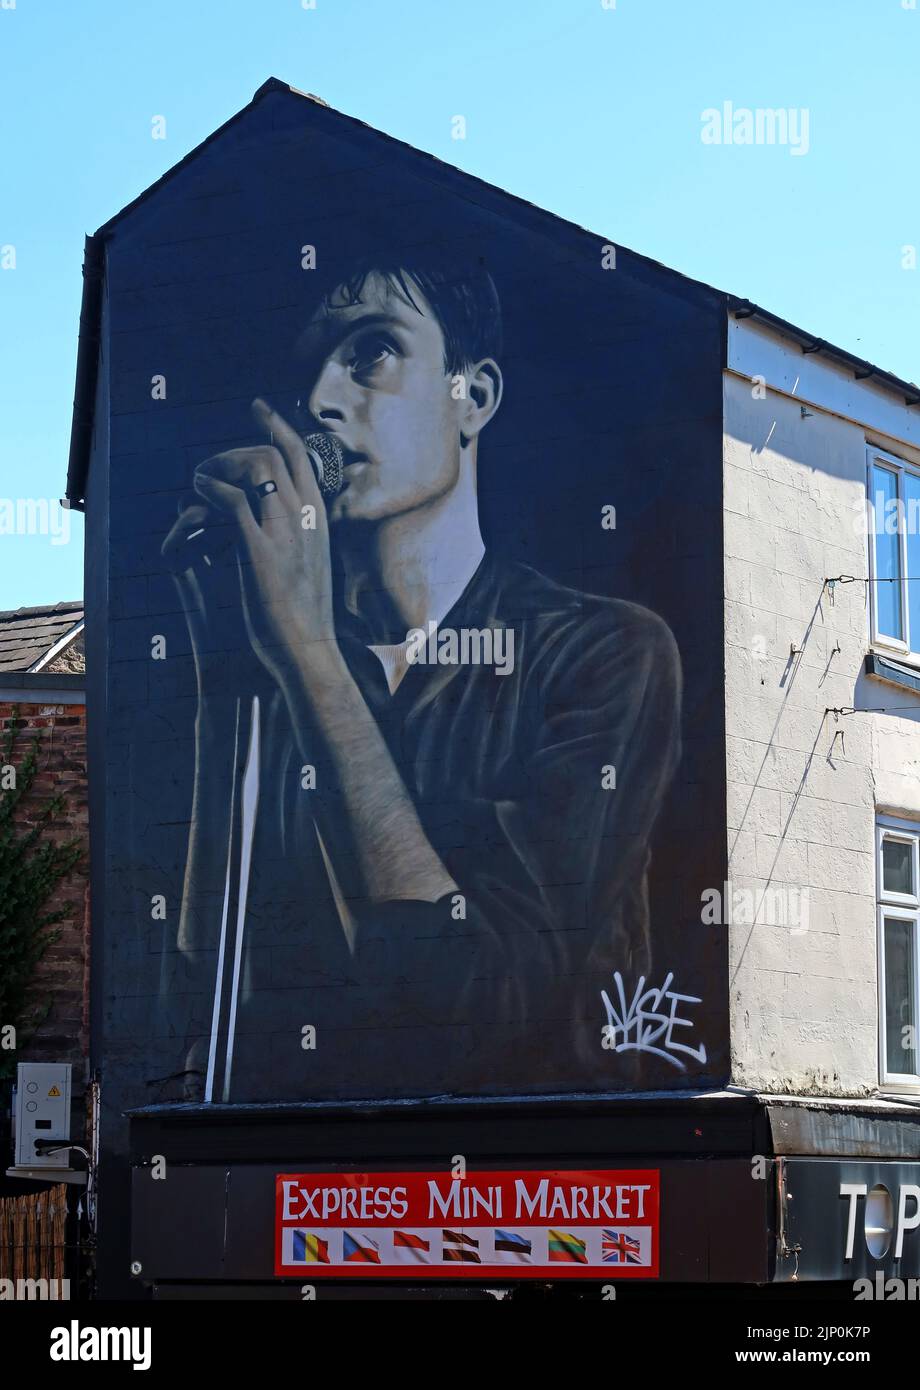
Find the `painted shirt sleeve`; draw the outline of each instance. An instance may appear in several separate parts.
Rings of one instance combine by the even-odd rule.
[[[648,970],[651,946],[646,881],[650,836],[680,756],[680,661],[667,624],[646,610],[627,604],[604,603],[586,620],[575,622],[545,645],[521,689],[516,765],[505,778],[506,796],[466,800],[459,811],[475,854],[461,847],[444,857],[460,891],[435,903],[395,902],[376,904],[363,911],[355,967],[397,997],[407,1016],[430,1021],[435,1014],[451,1024],[517,1035],[548,1011],[571,1017],[573,992],[595,994],[614,968],[636,974]]]

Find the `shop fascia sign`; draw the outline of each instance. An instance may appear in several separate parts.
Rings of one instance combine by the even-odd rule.
[[[849,1204],[845,1256],[848,1261],[853,1259],[858,1216],[862,1210],[864,1233],[868,1250],[877,1260],[883,1258],[891,1248],[891,1238],[894,1234],[893,1258],[902,1259],[905,1234],[920,1226],[920,1184],[900,1183],[897,1188],[897,1204],[885,1184],[876,1184],[870,1191],[868,1183],[840,1182],[840,1197],[848,1199]]]

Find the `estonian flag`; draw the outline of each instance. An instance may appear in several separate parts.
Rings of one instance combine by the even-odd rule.
[[[516,1232],[497,1229],[495,1233],[494,1247],[496,1252],[502,1251],[516,1254],[526,1258],[530,1257],[532,1252],[531,1241]]]

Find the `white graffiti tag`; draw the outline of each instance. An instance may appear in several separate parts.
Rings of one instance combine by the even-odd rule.
[[[646,987],[646,979],[641,975],[631,1002],[627,1004],[622,975],[615,970],[614,979],[619,1008],[615,1007],[604,989],[601,993],[608,1020],[603,1030],[603,1047],[618,1052],[634,1050],[652,1053],[667,1060],[681,1070],[686,1070],[685,1063],[672,1053],[684,1053],[702,1063],[706,1061],[705,1045],[694,1048],[674,1040],[674,1028],[694,1026],[692,1021],[677,1015],[677,1005],[701,1003],[699,998],[678,993],[670,989],[674,972],[669,972],[660,988]],[[663,1039],[662,1046],[654,1045]]]

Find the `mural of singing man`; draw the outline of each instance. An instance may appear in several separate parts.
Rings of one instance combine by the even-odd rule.
[[[681,665],[670,629],[645,607],[569,588],[483,544],[477,478],[490,464],[484,439],[503,395],[501,306],[489,272],[442,257],[380,256],[352,264],[322,295],[297,344],[303,418],[259,398],[251,408],[263,442],[208,458],[194,471],[194,494],[164,544],[188,622],[198,681],[194,791],[178,945],[188,1006],[179,1061],[187,1098],[221,1101],[512,1092],[624,1085],[637,1058],[604,1050],[602,993],[615,969],[634,981],[651,966],[647,876],[650,836],[679,759]],[[304,438],[313,431],[335,435],[344,467],[338,495],[324,501]]]

